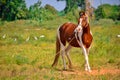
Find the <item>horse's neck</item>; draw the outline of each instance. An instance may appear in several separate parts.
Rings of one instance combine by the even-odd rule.
[[[89,23],[86,28],[83,29],[83,33],[90,33],[90,28]]]

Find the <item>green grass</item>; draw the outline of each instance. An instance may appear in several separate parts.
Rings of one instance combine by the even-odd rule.
[[[82,54],[82,50],[78,48],[73,48],[70,53],[71,53],[72,62],[73,62],[75,71],[83,72],[83,74],[72,74],[72,71],[68,71],[67,74],[65,72],[61,71],[63,66],[62,65],[62,61],[60,57],[59,62],[56,68],[51,68],[51,65],[53,61],[55,53],[55,48],[56,30],[58,26],[64,22],[67,22],[67,19],[63,19],[61,18],[59,19],[50,21],[42,23],[39,23],[35,21],[25,21],[23,20],[11,22],[5,22],[2,24],[0,24],[0,79],[3,80],[29,80],[27,79],[34,80],[80,80],[118,80],[120,79],[120,75],[118,74],[110,74],[110,73],[102,75],[94,75],[86,74],[84,71],[84,57]],[[94,40],[91,48],[89,58],[91,67],[93,70],[108,69],[120,69],[120,38],[117,37],[118,34],[120,34],[120,25],[115,25],[108,26],[104,23],[103,25],[95,25],[91,26],[91,28],[93,35]],[[37,40],[34,38],[37,37]],[[40,36],[44,35],[44,37]],[[29,36],[29,40],[27,40],[28,38]],[[5,36],[5,37],[2,36],[6,35]]]

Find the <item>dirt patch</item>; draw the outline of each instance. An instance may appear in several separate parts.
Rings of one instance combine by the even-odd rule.
[[[101,69],[99,70],[92,70],[92,72],[81,71],[77,70],[72,70],[62,71],[62,73],[67,75],[68,74],[81,75],[85,74],[92,75],[99,75],[110,74],[114,75],[115,74],[120,74],[120,69]]]

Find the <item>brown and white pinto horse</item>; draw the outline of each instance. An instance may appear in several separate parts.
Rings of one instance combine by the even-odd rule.
[[[72,64],[69,54],[69,50],[73,47],[75,47],[82,48],[85,58],[85,70],[87,71],[91,71],[89,64],[88,57],[89,50],[91,45],[92,41],[93,38],[90,30],[90,26],[88,21],[88,17],[86,13],[84,12],[80,12],[79,14],[80,16],[78,20],[78,24],[77,25],[69,22],[68,23],[64,23],[63,25],[58,28],[57,33],[56,48],[56,53],[54,61],[52,65],[53,66],[57,65],[58,61],[58,59],[60,55],[61,54],[63,62],[64,68],[64,69],[68,68],[66,66],[65,58],[64,58],[66,54],[69,64],[69,68],[73,67],[72,66]],[[65,45],[66,47],[66,42],[68,42],[68,46],[66,48]]]

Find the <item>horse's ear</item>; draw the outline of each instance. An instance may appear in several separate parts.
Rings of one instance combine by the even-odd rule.
[[[89,17],[87,13],[85,13],[86,18],[89,24]]]

